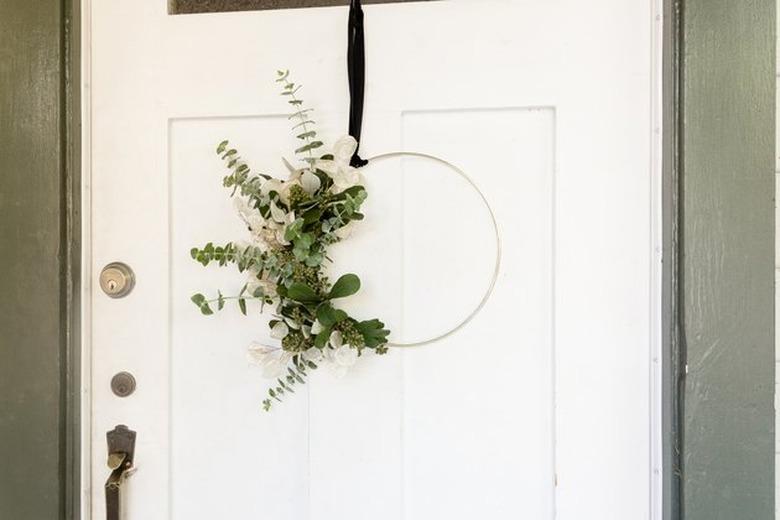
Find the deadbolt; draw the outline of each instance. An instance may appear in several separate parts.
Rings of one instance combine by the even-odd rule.
[[[133,375],[127,372],[119,372],[112,377],[111,386],[113,393],[119,397],[126,397],[130,395],[135,391],[136,385],[136,381]]]
[[[111,298],[121,298],[129,294],[132,290],[135,284],[135,277],[131,268],[126,264],[119,262],[114,262],[105,266],[101,272],[99,281],[102,290]]]

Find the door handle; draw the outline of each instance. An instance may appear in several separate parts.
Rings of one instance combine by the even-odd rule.
[[[106,512],[106,520],[121,520],[120,503],[120,489],[133,466],[136,432],[131,430],[126,425],[119,425],[107,433],[108,456],[107,464],[111,472],[105,484]]]

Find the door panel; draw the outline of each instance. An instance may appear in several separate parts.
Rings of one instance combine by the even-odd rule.
[[[103,518],[104,432],[120,422],[137,429],[136,473],[127,484],[127,519],[235,518],[312,519],[534,518],[597,519],[650,518],[650,372],[653,276],[660,260],[653,253],[651,3],[608,0],[585,6],[573,1],[458,1],[367,6],[367,89],[362,156],[405,150],[434,154],[462,168],[482,188],[498,219],[503,253],[498,283],[487,305],[467,327],[439,343],[364,359],[342,380],[324,371],[267,415],[260,408],[267,383],[245,357],[249,342],[269,340],[264,318],[226,312],[205,319],[188,299],[195,292],[239,290],[244,281],[237,271],[203,268],[188,257],[191,246],[246,238],[222,183],[223,168],[213,151],[217,142],[228,138],[254,169],[281,175],[295,145],[273,77],[277,68],[290,68],[307,104],[317,111],[318,131],[330,144],[347,130],[345,7],[169,17],[164,2],[108,0],[90,5],[91,265],[95,274],[109,261],[122,260],[134,267],[138,285],[128,298],[112,301],[96,289],[91,300],[93,519]],[[491,280],[495,250],[489,215],[466,183],[444,167],[419,159],[386,159],[366,166],[366,217],[349,240],[333,248],[334,270],[359,273],[365,287],[343,307],[360,315],[383,317],[397,341],[411,341],[446,330],[468,315]],[[114,397],[106,383],[120,369],[134,373],[138,391],[126,400]]]

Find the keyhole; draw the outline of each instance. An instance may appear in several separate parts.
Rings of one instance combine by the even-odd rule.
[[[121,298],[129,294],[134,286],[134,275],[130,267],[120,262],[115,262],[105,266],[101,272],[100,277],[100,287],[110,298]]]

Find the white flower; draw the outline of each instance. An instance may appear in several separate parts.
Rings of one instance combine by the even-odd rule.
[[[355,221],[349,221],[346,225],[341,227],[337,229],[334,233],[339,239],[344,240],[350,237],[353,231]]]
[[[284,183],[278,179],[272,178],[266,180],[261,186],[260,190],[261,194],[268,196],[272,191],[277,192],[281,196],[285,189]]]
[[[287,324],[282,321],[278,321],[280,322],[275,323],[271,330],[271,336],[272,338],[280,340],[286,337],[289,333],[289,329]]]
[[[302,173],[302,169],[296,169],[286,158],[282,157],[282,161],[285,166],[289,172],[289,179],[294,180],[298,178]]]
[[[312,362],[316,364],[321,363],[324,357],[322,350],[316,347],[312,347],[307,350],[302,355],[304,360]]]
[[[348,164],[358,147],[358,144],[354,137],[347,135],[336,141],[333,147],[334,160],[340,164]]]
[[[343,338],[341,332],[336,330],[331,333],[329,341],[331,345],[334,349],[340,348],[343,344]]]
[[[298,323],[294,320],[290,318],[285,317],[284,320],[290,328],[296,330],[300,329],[300,324]]]
[[[328,174],[333,180],[333,185],[332,189],[335,193],[339,193],[351,187],[362,183],[362,177],[359,171],[350,165],[351,158],[358,146],[357,142],[352,136],[345,136],[336,142],[333,149],[333,160],[322,160],[318,161],[317,166]]]
[[[287,217],[287,213],[279,207],[273,200],[270,204],[270,212],[273,219],[276,223],[282,224],[286,222]]]
[[[349,188],[362,183],[362,177],[356,168],[347,165],[346,167],[338,169],[332,176],[334,183],[332,189],[335,193],[340,193]]]
[[[271,379],[278,378],[285,370],[292,356],[292,354],[281,349],[268,346],[257,343],[252,343],[248,349],[248,357],[251,362],[258,365],[262,368],[262,373],[263,377]]]
[[[235,197],[234,201],[234,205],[239,215],[253,233],[263,228],[265,221],[257,210],[251,207],[246,199],[242,197]]]
[[[357,360],[358,354],[357,350],[347,345],[343,345],[336,349],[326,348],[323,357],[320,361],[335,377],[340,378],[344,377]]]
[[[348,345],[343,345],[334,351],[333,358],[337,365],[348,368],[354,365],[358,358],[358,350]]]
[[[313,335],[317,335],[324,330],[324,328],[321,323],[317,320],[316,319],[311,328],[311,334]]]
[[[239,214],[246,224],[250,231],[253,245],[263,250],[274,249],[280,246],[290,244],[284,238],[284,232],[288,224],[294,221],[295,217],[293,212],[286,213],[273,203],[271,203],[272,215],[272,220],[264,220],[259,211],[249,206],[248,202],[241,197],[237,197],[234,203]],[[277,222],[274,218],[277,218],[283,222]]]
[[[336,363],[335,358],[335,351],[329,347],[324,348],[324,358],[322,361],[321,366],[323,366],[332,374],[337,378],[342,378],[346,375],[350,368]]]
[[[257,364],[262,364],[266,360],[268,355],[277,350],[279,350],[278,348],[272,347],[258,343],[253,343],[249,345],[247,355],[250,362]]]
[[[302,187],[309,195],[313,195],[321,186],[321,181],[319,177],[315,174],[309,170],[305,170],[300,177],[300,182]]]
[[[273,237],[273,241],[283,246],[288,245],[290,243],[285,237],[286,228],[295,221],[295,215],[293,211],[287,212],[287,213],[273,202],[271,202],[270,207],[272,220],[265,222],[267,228]]]
[[[289,204],[289,196],[290,188],[294,185],[300,185],[300,182],[296,179],[300,176],[300,172],[294,176],[292,174],[289,181],[284,181],[274,178],[268,179],[264,181],[260,188],[260,193],[266,197],[270,196],[270,192],[276,192],[278,195],[280,200],[285,204]]]

